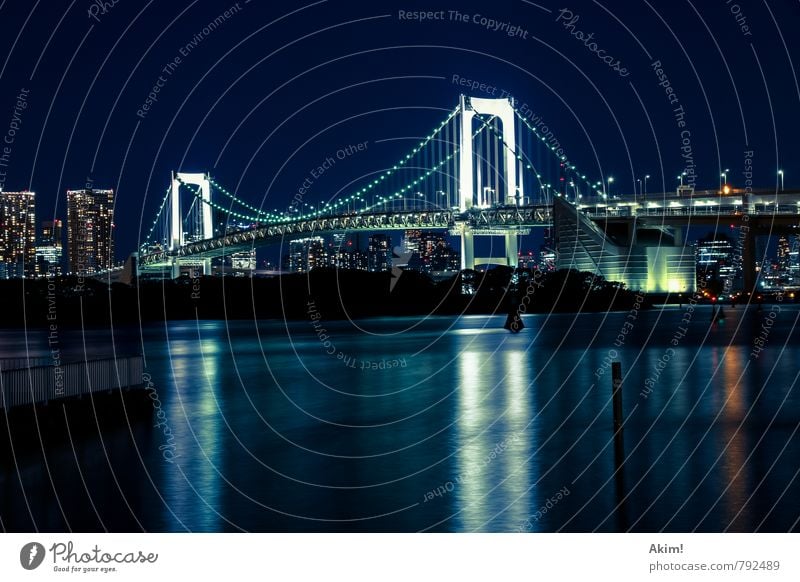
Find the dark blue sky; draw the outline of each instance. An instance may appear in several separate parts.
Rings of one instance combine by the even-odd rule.
[[[510,91],[546,121],[574,163],[593,179],[613,175],[619,190],[631,191],[637,178],[650,173],[649,190],[673,189],[686,160],[681,157],[682,131],[688,131],[698,188],[718,186],[720,169],[730,168],[729,181],[740,184],[746,150],[752,150],[755,185],[776,188],[776,168],[784,168],[788,187],[797,185],[800,90],[793,62],[800,62],[796,30],[800,20],[800,2],[568,2],[504,0],[489,3],[347,2],[195,1],[107,2],[105,10],[91,2],[0,0],[0,134],[11,126],[20,90],[29,91],[8,156],[5,190],[28,188],[37,191],[39,220],[64,215],[65,189],[92,185],[117,189],[117,255],[123,259],[146,230],[168,185],[170,170],[210,171],[218,181],[255,206],[285,208],[311,168],[344,145],[367,141],[371,146],[321,178],[307,196],[310,202],[325,199],[348,183],[393,164],[404,151],[402,139],[427,134],[456,103],[462,88],[451,82],[455,74]],[[444,10],[444,19],[421,22],[401,19],[399,11]],[[515,36],[484,28],[476,14],[526,31]],[[658,60],[678,101],[672,105],[651,63]],[[145,117],[136,115],[162,75],[161,88]],[[680,105],[685,110],[685,127],[679,127],[673,109]],[[602,62],[593,49],[621,63],[615,67]],[[467,23],[451,19],[450,9],[467,15]],[[182,60],[168,75],[162,70],[178,56]],[[229,10],[213,31],[202,29]],[[594,46],[575,36],[593,34]]]

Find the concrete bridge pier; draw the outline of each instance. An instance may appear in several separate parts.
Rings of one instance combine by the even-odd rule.
[[[507,265],[513,268],[517,267],[519,260],[518,256],[519,252],[518,245],[518,237],[516,231],[509,231],[505,233],[505,249]]]
[[[474,245],[474,237],[472,229],[466,225],[461,225],[461,270],[467,269],[471,270],[475,268]]]
[[[741,234],[742,250],[742,264],[744,293],[757,293],[756,257],[755,238],[753,229],[744,224],[742,229],[747,228],[747,230]]]

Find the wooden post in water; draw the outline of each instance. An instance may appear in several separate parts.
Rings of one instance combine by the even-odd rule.
[[[624,472],[625,457],[623,435],[623,424],[622,385],[623,387],[621,362],[612,362],[612,392],[614,447],[614,476],[617,505],[617,531],[626,532],[629,526],[627,515]]]

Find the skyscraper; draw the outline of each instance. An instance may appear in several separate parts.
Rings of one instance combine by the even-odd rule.
[[[62,222],[60,219],[41,221],[41,244],[44,246],[62,246],[62,233],[63,229]]]
[[[391,267],[391,239],[387,234],[377,233],[371,235],[368,240],[368,270],[372,272],[388,271]]]
[[[90,273],[109,268],[113,265],[114,259],[113,213],[114,195],[113,190],[86,190],[67,191],[67,228],[69,269],[73,274]]]
[[[406,252],[415,253],[419,253],[421,241],[422,231],[415,229],[404,230],[403,248]]]
[[[47,276],[60,275],[62,271],[62,256],[63,252],[62,233],[62,221],[58,219],[41,222],[41,234],[39,244],[36,248],[36,267],[37,273],[41,276]]]
[[[798,263],[798,237],[793,235],[789,239],[786,235],[781,235],[778,241],[777,252],[777,269],[776,267],[777,282],[779,287],[796,287],[800,278],[800,263]],[[793,238],[793,244],[789,241]]]
[[[327,253],[325,247],[323,237],[309,237],[295,240],[289,242],[289,253],[287,259],[287,269],[291,272],[307,272],[316,267],[326,266],[327,262]]]
[[[404,247],[407,252],[414,253],[409,261],[408,268],[428,273],[437,272],[455,272],[460,270],[460,252],[449,245],[445,234],[437,231],[405,230]]]
[[[705,286],[710,288],[714,293],[730,292],[736,273],[735,257],[736,251],[733,241],[724,234],[711,233],[707,237],[697,240],[696,261],[696,276],[699,287],[705,280]]]
[[[35,192],[0,192],[0,264],[0,276],[8,278],[18,278],[35,275],[36,270],[35,242],[36,238],[35,223]]]

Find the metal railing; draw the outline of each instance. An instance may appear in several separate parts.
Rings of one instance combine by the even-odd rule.
[[[18,406],[46,403],[50,401],[125,388],[143,388],[144,363],[142,355],[135,355],[67,363],[40,358],[31,359],[23,358],[0,360],[0,409],[8,409]]]

